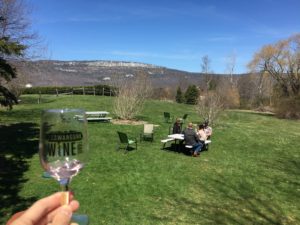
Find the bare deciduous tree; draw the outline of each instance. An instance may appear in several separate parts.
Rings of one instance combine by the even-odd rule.
[[[222,99],[224,103],[224,106],[230,108],[235,108],[240,106],[240,99],[238,87],[238,77],[234,75],[236,63],[236,55],[237,54],[233,53],[227,57],[226,61],[226,72],[224,73],[228,74],[228,75],[227,79],[221,79],[222,81],[219,86],[218,88],[218,92],[222,95]]]
[[[223,103],[222,103],[220,95],[213,91],[209,91],[207,95],[199,97],[197,105],[195,106],[198,114],[203,120],[207,120],[209,121],[211,125],[213,125],[217,123],[217,120],[220,114],[223,110]]]
[[[236,84],[236,86],[233,86],[229,78],[227,77],[222,77],[221,76],[220,81],[217,87],[217,92],[221,98],[224,107],[227,108],[238,108],[240,105],[240,96],[239,91]]]
[[[267,45],[263,47],[260,51],[255,54],[252,60],[248,65],[251,70],[257,73],[262,73],[266,72],[275,79],[281,90],[283,96],[295,96],[299,94],[300,88],[300,33],[285,40],[280,41],[274,44]]]
[[[236,87],[237,85],[237,79],[234,79],[234,75],[236,64],[236,55],[234,52],[228,56],[226,60],[226,75],[227,73],[229,75],[229,79],[232,87]]]
[[[151,91],[152,89],[151,84],[147,76],[147,74],[140,72],[136,77],[129,79],[125,77],[117,82],[117,88],[118,88],[116,97],[114,103],[114,113],[121,119],[126,119],[130,120],[135,118],[135,117],[143,108],[144,103],[147,98],[151,95]]]
[[[210,90],[210,84],[213,78],[212,73],[212,71],[210,69],[210,65],[211,61],[208,56],[209,55],[206,55],[202,57],[201,62],[201,71],[204,75],[205,87],[206,91]]]
[[[256,78],[254,82],[255,84],[255,95],[256,103],[258,107],[262,108],[266,102],[264,101],[268,100],[268,105],[271,105],[271,97],[273,93],[273,79],[271,79],[271,77],[267,72],[263,72],[254,77],[256,77]]]
[[[0,37],[9,37],[11,41],[16,42],[25,46],[29,49],[29,47],[33,47],[33,45],[37,44],[38,38],[37,33],[33,32],[31,28],[32,23],[29,18],[31,11],[30,7],[26,1],[20,0],[0,0],[0,18],[1,16],[0,25]]]

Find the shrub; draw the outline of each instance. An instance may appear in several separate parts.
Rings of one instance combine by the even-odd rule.
[[[279,98],[277,103],[276,104],[275,114],[278,118],[295,119],[300,119],[300,94],[297,96],[285,98]]]
[[[207,95],[199,97],[197,105],[196,104],[195,108],[199,116],[204,120],[208,120],[211,125],[213,125],[217,123],[218,118],[223,110],[224,110],[223,105],[221,98],[219,94],[213,91],[211,91],[207,93]]]

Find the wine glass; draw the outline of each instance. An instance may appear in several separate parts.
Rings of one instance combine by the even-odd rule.
[[[85,111],[81,109],[49,109],[42,111],[40,132],[39,153],[41,164],[45,171],[49,173],[51,177],[57,180],[59,183],[63,192],[62,198],[61,200],[62,204],[69,204],[69,185],[73,177],[78,174],[80,170],[84,167],[87,160],[88,147],[87,136],[87,125]],[[88,219],[87,215],[80,215],[74,214],[71,220],[81,225],[85,225],[88,224]]]

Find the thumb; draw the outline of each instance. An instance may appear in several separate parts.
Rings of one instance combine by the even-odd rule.
[[[72,210],[70,206],[66,205],[64,205],[59,209],[57,213],[54,217],[52,223],[52,225],[69,225],[71,218],[72,214]]]

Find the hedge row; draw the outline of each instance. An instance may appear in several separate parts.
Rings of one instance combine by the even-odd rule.
[[[71,86],[66,86],[52,87],[54,86],[48,87],[34,87],[23,89],[25,90],[21,93],[24,94],[53,94],[57,95],[61,94],[65,94],[84,95],[82,94],[89,95],[98,95],[113,96],[115,95],[115,91],[116,89],[110,86],[106,85],[97,85],[95,86],[77,86],[69,87]]]

